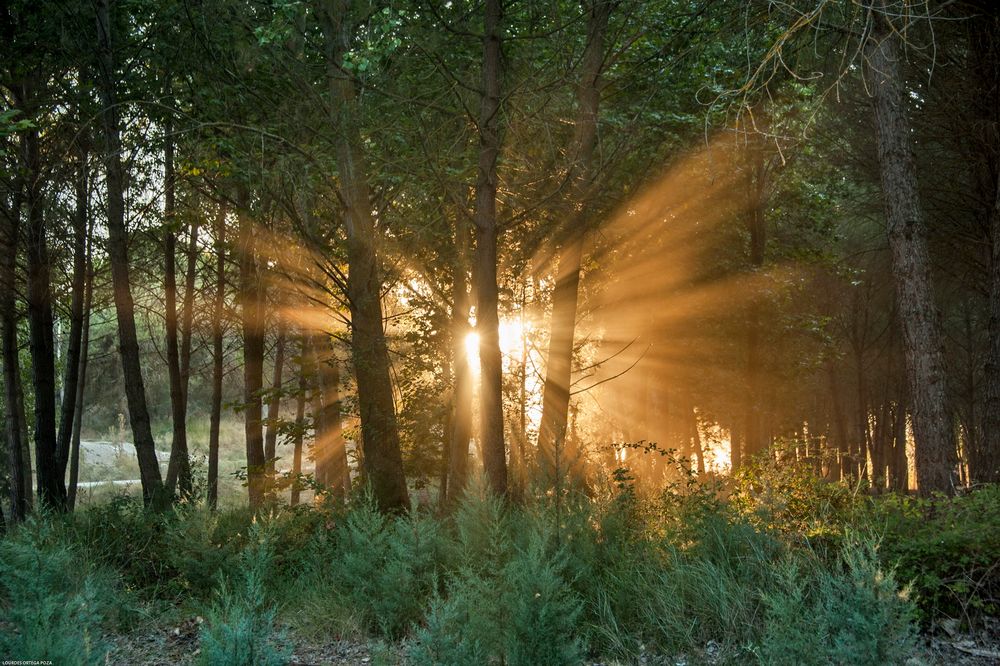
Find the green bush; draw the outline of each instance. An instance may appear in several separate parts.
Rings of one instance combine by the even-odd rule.
[[[482,664],[501,659],[512,666],[539,664],[575,664],[580,662],[584,650],[579,625],[584,605],[565,577],[567,559],[563,550],[555,546],[546,516],[521,514],[516,517],[505,515],[495,498],[472,493],[465,498],[459,508],[456,525],[461,556],[458,570],[448,579],[448,599],[435,598],[431,605],[426,626],[417,629],[410,656],[415,664]]]
[[[206,625],[201,632],[201,663],[213,666],[277,666],[288,662],[291,652],[282,646],[283,638],[275,629],[275,608],[268,600],[265,583],[270,575],[273,558],[273,547],[267,529],[254,525],[251,536],[253,542],[239,557],[239,566],[233,576],[221,575],[213,604],[209,611]]]
[[[775,590],[766,593],[766,629],[761,642],[760,656],[763,663],[778,665],[799,665],[854,664],[861,666],[905,663],[911,652],[914,637],[913,620],[915,609],[905,593],[899,590],[892,573],[882,571],[873,539],[862,540],[848,536],[839,558],[838,567],[830,568],[814,558],[785,559]]]
[[[954,498],[936,497],[932,499],[894,496],[882,497],[869,521],[885,531],[882,553],[884,561],[896,568],[899,579],[911,585],[924,623],[941,616],[972,622],[983,616],[996,616],[1000,611],[1000,514],[1000,485],[991,485]]]
[[[83,553],[68,540],[59,523],[44,517],[35,517],[0,542],[0,616],[13,630],[0,632],[0,653],[21,659],[46,660],[61,664],[102,664],[107,650],[102,638],[103,627],[121,621],[127,612],[127,605],[111,573],[89,563]]]
[[[304,562],[297,603],[310,623],[332,622],[343,630],[351,630],[345,623],[354,622],[359,630],[394,638],[399,637],[421,617],[439,582],[438,571],[442,553],[439,521],[417,511],[395,519],[379,512],[371,495],[362,499],[331,531],[321,526]]]

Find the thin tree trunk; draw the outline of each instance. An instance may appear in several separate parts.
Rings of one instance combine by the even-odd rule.
[[[194,298],[198,249],[199,224],[195,219],[189,227],[189,243],[187,251],[187,265],[184,294],[179,325],[180,342],[179,359],[179,368],[181,395],[180,404],[185,424],[184,441],[184,457],[181,463],[178,481],[181,496],[189,496],[192,489],[192,477],[190,463],[190,456],[186,430],[186,419],[188,411],[188,393],[190,377]]]
[[[497,268],[497,249],[498,231],[496,207],[497,185],[496,164],[500,146],[499,127],[501,37],[502,8],[500,0],[485,0],[481,106],[478,120],[480,145],[475,193],[474,221],[476,232],[474,264],[477,308],[476,327],[479,336],[480,376],[480,437],[486,478],[492,491],[499,495],[507,495],[507,481],[502,392],[502,358],[499,343],[499,330]]]
[[[164,150],[164,225],[165,229],[164,246],[165,271],[164,275],[166,350],[169,380],[172,423],[172,444],[166,479],[167,490],[173,497],[179,482],[181,495],[186,496],[190,490],[190,472],[186,428],[186,412],[180,366],[178,333],[176,268],[175,191],[174,147],[173,140],[168,138]]]
[[[32,490],[30,461],[26,455],[27,444],[25,434],[26,425],[23,404],[17,337],[17,316],[15,302],[16,280],[16,260],[19,232],[22,186],[19,178],[14,183],[14,196],[0,242],[2,253],[0,257],[0,350],[3,360],[4,399],[6,435],[8,451],[11,488],[11,521],[15,523],[23,520],[30,510]]]
[[[298,389],[296,400],[296,412],[295,431],[293,449],[293,462],[290,504],[295,507],[300,502],[303,446],[305,423],[305,407],[308,389],[308,378],[305,366],[306,359],[308,352],[308,338],[304,335],[300,335],[300,352],[301,356]]]
[[[904,351],[912,404],[913,426],[916,448],[916,469],[919,491],[924,494],[936,491],[952,493],[956,454],[954,439],[945,405],[945,375],[943,345],[938,312],[934,300],[925,224],[918,191],[911,131],[907,111],[908,102],[900,65],[898,36],[887,23],[885,17],[877,15],[873,33],[866,46],[874,96],[876,137],[896,293],[904,339]]]
[[[461,256],[453,275],[453,302],[451,328],[452,364],[454,381],[448,461],[447,502],[454,503],[464,492],[468,480],[469,444],[472,434],[473,378],[468,355],[466,340],[471,331],[469,323],[470,295],[468,290],[466,261],[468,236],[460,227],[457,240]]]
[[[66,510],[65,482],[57,457],[55,355],[50,264],[46,235],[38,128],[32,127],[25,132],[22,144],[24,168],[26,172],[27,238],[27,305],[34,397],[36,470],[38,477],[38,495],[42,504],[57,511]],[[26,82],[21,86],[19,103],[28,118],[33,117],[33,82]]]
[[[220,204],[215,226],[216,258],[216,288],[212,313],[212,333],[213,365],[210,416],[209,449],[207,479],[207,498],[209,506],[213,509],[217,507],[218,497],[218,468],[224,358],[222,327],[223,312],[225,297],[225,229],[227,210],[226,205]]]
[[[360,412],[364,470],[380,508],[387,511],[406,510],[409,506],[408,491],[404,474],[387,347],[383,326],[381,295],[383,284],[375,245],[376,233],[364,160],[355,89],[352,79],[345,75],[342,60],[351,47],[352,27],[348,21],[348,0],[322,0],[321,10],[327,62],[327,77],[333,102],[333,121],[338,130],[336,148],[347,238],[348,272],[347,288],[351,319],[351,341]]]
[[[748,207],[746,213],[746,223],[749,236],[749,258],[750,270],[756,274],[764,266],[767,237],[766,217],[765,212],[767,200],[767,168],[764,148],[765,138],[764,133],[768,118],[764,108],[760,104],[754,121],[757,125],[746,129],[748,179],[747,183]],[[761,342],[762,326],[761,293],[754,293],[748,306],[746,325],[746,352],[744,412],[745,458],[751,458],[766,450],[771,441],[765,432],[763,419],[764,413]]]
[[[275,346],[273,375],[267,413],[265,443],[264,448],[269,486],[273,486],[274,481],[277,438],[277,434],[280,423],[279,413],[280,409],[286,332],[286,322],[283,313],[278,312],[277,333]]]
[[[75,212],[73,226],[74,241],[71,308],[70,315],[71,322],[64,379],[64,386],[56,451],[60,473],[65,477],[70,450],[73,427],[78,400],[76,395],[79,385],[78,378],[81,366],[81,353],[85,312],[88,252],[88,204],[87,151],[81,150],[75,182]]]
[[[314,402],[315,434],[314,450],[317,480],[328,487],[332,497],[343,499],[350,488],[350,481],[345,442],[343,435],[341,412],[339,362],[334,352],[330,337],[324,333],[317,333],[313,338],[311,359],[315,364],[317,385]]]
[[[133,435],[145,503],[159,508],[167,504],[155,449],[142,375],[128,260],[128,239],[125,221],[125,175],[122,160],[114,58],[109,7],[109,0],[96,0],[96,16],[98,43],[99,84],[105,140],[106,179],[108,204],[108,251],[112,272],[113,290],[117,316],[119,342],[130,422]]]
[[[70,512],[75,509],[78,487],[81,436],[86,380],[89,357],[90,321],[92,308],[94,275],[92,259],[92,241],[88,237],[87,248],[87,269],[84,302],[84,315],[80,357],[79,361],[80,365],[75,393],[76,402],[73,420],[69,466],[69,479],[67,493],[67,501]]]
[[[583,219],[590,182],[593,177],[602,73],[604,65],[605,36],[613,3],[606,0],[595,0],[586,4],[588,13],[587,38],[577,90],[577,115],[571,152],[573,159],[566,176],[570,192],[564,207],[570,217],[566,240],[559,253],[555,288],[552,297],[552,319],[543,395],[543,404],[538,447],[543,459],[551,465],[554,449],[565,445],[569,409],[573,351],[584,237]],[[566,451],[563,457],[569,462],[572,475],[577,481],[583,480],[583,472],[577,451]]]
[[[262,401],[261,392],[263,384],[264,332],[262,293],[257,265],[255,233],[250,215],[248,196],[245,190],[241,190],[239,208],[239,297],[243,337],[244,383],[244,424],[245,428],[248,494],[250,507],[256,509],[262,505],[264,498],[265,457],[262,424]]]

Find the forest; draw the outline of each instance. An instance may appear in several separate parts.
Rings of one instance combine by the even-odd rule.
[[[0,0],[0,659],[4,663],[278,665],[332,664],[561,666],[567,664],[970,665],[1000,663],[1000,4],[987,0]]]

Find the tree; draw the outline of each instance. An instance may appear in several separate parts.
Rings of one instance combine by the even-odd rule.
[[[955,444],[950,422],[946,412],[946,384],[939,316],[934,300],[924,219],[918,189],[910,125],[907,115],[907,97],[900,67],[899,32],[884,13],[873,15],[874,29],[865,46],[872,84],[877,147],[898,307],[903,331],[907,373],[912,402],[914,435],[916,443],[916,469],[919,491],[924,492],[954,492]]]
[[[485,0],[480,108],[478,122],[480,146],[476,176],[474,221],[476,240],[474,256],[474,282],[476,290],[476,329],[478,333],[481,370],[480,403],[481,437],[485,474],[492,491],[499,495],[507,494],[507,473],[504,434],[502,383],[502,360],[499,342],[499,329],[497,269],[497,251],[498,229],[496,206],[497,188],[496,163],[500,148],[499,124],[500,102],[500,75],[502,28],[502,12],[500,0]]]
[[[337,129],[336,144],[339,189],[347,240],[348,271],[347,292],[351,317],[351,344],[360,410],[363,458],[366,477],[382,510],[407,510],[409,502],[402,462],[384,330],[381,298],[382,282],[375,244],[376,236],[358,117],[359,109],[353,82],[345,65],[345,55],[351,48],[354,28],[346,0],[321,0],[318,12],[323,31],[326,66],[326,78],[331,100],[330,122]]]
[[[111,266],[120,350],[130,420],[139,467],[144,501],[147,505],[162,506],[164,502],[163,483],[155,450],[141,369],[128,257],[128,236],[125,224],[125,209],[124,200],[125,174],[121,156],[120,128],[114,53],[112,41],[114,25],[111,19],[110,0],[96,0],[97,49],[98,59],[98,87],[103,107],[101,112],[104,136],[104,159],[106,172],[108,241],[107,246]]]

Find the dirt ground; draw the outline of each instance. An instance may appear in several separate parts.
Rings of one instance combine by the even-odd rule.
[[[921,635],[916,651],[906,661],[907,666],[1000,666],[1000,618],[985,620],[975,631],[960,631],[955,623],[945,623],[936,627],[932,634]],[[191,618],[173,626],[136,632],[128,635],[111,637],[112,649],[106,661],[110,664],[165,666],[198,663],[198,638],[201,618]],[[406,663],[404,645],[345,640],[322,642],[300,641],[291,636],[293,646],[291,666],[327,666],[366,665],[379,666],[402,665]],[[710,642],[699,654],[671,656],[644,652],[635,662],[587,661],[587,666],[622,666],[626,663],[653,666],[690,666],[722,663],[719,646]]]

